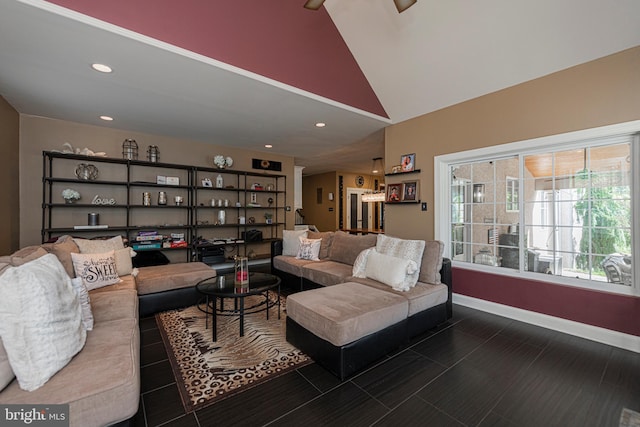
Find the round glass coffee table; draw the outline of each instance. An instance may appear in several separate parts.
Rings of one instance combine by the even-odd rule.
[[[212,338],[215,343],[217,339],[217,316],[239,316],[240,322],[240,336],[244,336],[244,315],[266,311],[266,318],[269,319],[269,309],[278,306],[278,319],[280,319],[280,278],[272,274],[256,272],[250,272],[248,283],[243,285],[236,285],[233,273],[218,276],[200,281],[196,285],[197,291],[204,295],[204,299],[197,307],[208,316],[212,316]],[[265,299],[245,308],[245,298],[252,295],[262,295]],[[234,298],[233,308],[224,308],[224,298]],[[269,300],[269,292],[276,292],[275,301]],[[209,325],[206,320],[206,328]]]

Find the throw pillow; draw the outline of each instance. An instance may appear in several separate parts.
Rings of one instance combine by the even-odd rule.
[[[77,277],[72,279],[71,280],[72,285],[78,297],[82,310],[82,320],[85,330],[89,331],[93,330],[94,320],[90,303],[90,299],[88,291],[81,277]]]
[[[118,276],[123,276],[127,275],[132,274],[133,267],[132,258],[138,254],[129,247],[125,247],[127,248],[116,250],[114,251],[115,260]]]
[[[408,291],[412,287],[407,285],[406,276],[411,275],[416,273],[418,269],[415,262],[407,259],[403,259],[380,253],[376,251],[372,251],[368,257],[366,268],[366,277],[378,281],[387,285],[398,291]]]
[[[298,253],[300,244],[299,238],[302,237],[307,238],[307,230],[283,230],[283,251],[282,255],[295,257]]]
[[[424,283],[437,284],[441,284],[441,278],[440,271],[442,267],[443,259],[444,243],[441,241],[434,240],[426,242],[419,275],[419,281]]]
[[[312,239],[322,239],[322,241],[319,256],[320,259],[328,259],[330,250],[333,239],[335,232],[320,232],[308,231],[307,238]]]
[[[8,266],[18,266],[26,263],[47,254],[46,250],[40,246],[29,246],[15,252],[11,255],[5,256],[0,257],[0,275]]]
[[[376,250],[373,248],[369,248],[362,251],[358,256],[353,264],[352,275],[354,277],[362,278],[366,278],[366,267],[369,253]]]
[[[87,239],[73,238],[79,249],[80,253],[84,254],[89,253],[104,253],[113,250],[118,250],[124,248],[124,244],[121,236],[117,236],[107,239]]]
[[[417,270],[413,273],[408,275],[405,279],[407,287],[414,287],[419,278],[420,271],[425,244],[425,240],[409,240],[390,237],[380,233],[377,238],[376,248],[377,252],[399,258],[411,260],[417,264]]]
[[[60,237],[53,243],[42,244],[43,248],[57,257],[64,267],[70,278],[75,277],[75,274],[73,264],[71,257],[71,253],[79,253],[80,251],[72,236],[65,235]]]
[[[105,286],[117,283],[120,281],[117,271],[115,261],[114,250],[108,252],[99,254],[71,254],[76,275],[82,278],[84,283],[88,290],[96,289]]]
[[[85,343],[86,333],[82,324],[80,303],[64,268],[55,255],[48,254],[18,267],[10,267],[0,278],[0,333],[9,361],[21,388],[27,391],[32,391],[40,387],[57,372],[69,363],[73,356],[81,350]]]
[[[299,250],[296,256],[297,259],[302,259],[316,261],[320,260],[318,256],[320,251],[322,239],[310,239],[299,237],[300,245]]]
[[[16,377],[10,364],[8,357],[1,338],[0,339],[0,392]]]
[[[376,234],[358,235],[352,235],[348,233],[340,231],[336,231],[334,235],[330,250],[329,257],[330,260],[350,265],[353,265],[358,255],[365,249],[376,246]]]

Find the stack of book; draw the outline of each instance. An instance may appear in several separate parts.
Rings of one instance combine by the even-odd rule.
[[[140,231],[136,237],[134,242],[132,242],[132,248],[135,250],[139,250],[158,249],[162,247],[164,236],[160,234],[156,231]]]
[[[187,247],[187,243],[185,240],[185,234],[183,233],[171,233],[171,234],[168,247],[173,248],[180,248]]]

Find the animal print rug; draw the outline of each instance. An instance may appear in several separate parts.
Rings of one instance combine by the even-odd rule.
[[[277,306],[270,309],[268,321],[264,312],[245,315],[244,337],[239,337],[239,318],[235,316],[217,316],[217,341],[212,343],[211,316],[208,320],[208,328],[205,328],[205,314],[195,306],[156,314],[156,318],[180,392],[183,404],[187,413],[197,410],[312,362],[310,358],[285,340],[286,299],[281,297],[281,320],[277,317]],[[263,303],[264,297],[259,295],[246,297],[245,306]],[[232,299],[225,299],[225,309],[231,308]]]

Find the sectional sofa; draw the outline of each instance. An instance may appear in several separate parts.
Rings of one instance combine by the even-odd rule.
[[[301,231],[297,234],[285,232],[284,240],[273,245],[272,269],[294,293],[287,298],[287,340],[307,354],[341,379],[345,379],[394,350],[408,344],[412,338],[446,321],[452,316],[451,263],[442,257],[443,242],[399,239],[383,235],[353,235],[339,231],[319,233]],[[296,238],[308,246],[310,241],[320,246],[317,257],[306,256],[305,249],[295,248]]]
[[[9,256],[0,257],[0,293],[3,299],[11,298],[0,305],[0,404],[40,405],[69,404],[70,425],[80,427],[114,425],[129,425],[139,406],[140,386],[140,350],[139,316],[194,303],[197,298],[193,285],[202,279],[215,276],[216,271],[202,263],[187,263],[145,267],[134,270],[131,265],[129,248],[113,251],[119,272],[116,283],[92,289],[88,292],[90,312],[82,307],[83,298],[71,290],[69,283],[75,286],[83,280],[71,279],[76,275],[72,254],[82,254],[78,241],[64,235],[57,242],[24,248]],[[68,323],[67,332],[60,338],[54,339],[64,321]],[[53,349],[50,360],[30,360],[42,358],[43,349]],[[93,317],[91,330],[87,330],[88,315]],[[15,378],[13,367],[18,369],[20,381]],[[8,351],[7,340],[12,342],[12,351]],[[92,250],[101,250],[98,243]],[[61,296],[61,303],[54,303]],[[70,354],[61,356],[68,349]],[[95,245],[85,241],[83,245]],[[46,374],[41,370],[52,370]],[[69,343],[63,343],[72,336]]]

